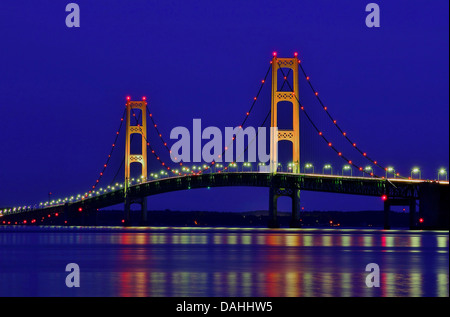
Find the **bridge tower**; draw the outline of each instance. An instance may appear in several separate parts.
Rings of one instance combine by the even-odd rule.
[[[298,65],[299,61],[296,52],[293,58],[279,58],[274,52],[272,60],[272,82],[271,105],[271,125],[272,131],[270,139],[270,172],[273,174],[277,173],[278,163],[278,141],[288,141],[292,143],[292,173],[300,173],[300,136],[299,113],[299,104],[298,99],[299,95],[298,80]],[[300,227],[300,190],[296,188],[284,189],[286,188],[279,188],[273,183],[269,195],[269,227],[278,227],[277,214],[277,199],[281,196],[289,196],[292,200],[292,215],[290,225],[292,227]],[[278,107],[278,102],[286,101],[292,103],[292,129],[287,129],[279,130],[277,113]],[[292,91],[278,91],[278,77],[280,69],[291,69],[293,76],[293,84]],[[283,74],[287,76],[287,72],[283,71]]]
[[[139,163],[141,166],[141,178],[147,180],[147,135],[146,112],[147,102],[144,96],[142,101],[131,101],[129,96],[127,97],[126,110],[126,130],[125,153],[125,187],[124,191],[125,199],[125,206],[124,215],[125,225],[130,224],[130,210],[131,204],[136,203],[141,205],[141,221],[144,222],[147,220],[147,214],[146,197],[136,197],[130,193],[129,189],[131,180],[131,163]],[[141,136],[141,153],[131,153],[131,138],[133,134],[137,134]],[[131,125],[132,109],[137,109],[141,111],[141,124]],[[138,119],[133,121],[138,122]]]

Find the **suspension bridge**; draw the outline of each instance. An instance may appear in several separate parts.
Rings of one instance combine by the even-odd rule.
[[[147,209],[147,197],[164,193],[191,189],[221,187],[264,187],[269,189],[268,202],[269,227],[278,228],[277,213],[278,197],[285,196],[292,198],[290,227],[301,227],[300,191],[313,191],[378,197],[384,201],[384,211],[379,215],[384,217],[384,229],[390,229],[390,214],[392,206],[405,206],[409,208],[409,229],[448,229],[449,199],[449,186],[446,169],[440,168],[436,180],[422,180],[419,168],[414,168],[409,175],[403,176],[391,166],[385,166],[361,149],[337,122],[319,96],[296,53],[293,57],[281,58],[274,53],[267,71],[237,133],[243,130],[271,74],[271,106],[260,127],[264,126],[270,117],[270,127],[275,128],[270,135],[270,159],[268,163],[243,162],[241,158],[248,148],[231,162],[223,163],[224,155],[236,141],[236,134],[213,161],[198,165],[189,165],[184,161],[164,160],[154,141],[147,137],[147,126],[152,126],[160,140],[163,150],[173,157],[171,150],[147,105],[146,97],[136,101],[126,96],[126,107],[109,154],[95,182],[85,193],[24,206],[0,208],[0,225],[37,225],[50,224],[73,225],[95,225],[96,214],[101,209],[120,204],[124,204],[124,212],[120,224],[130,225],[131,204],[140,204],[141,221],[145,224],[151,215]],[[329,149],[329,153],[344,163],[340,175],[333,173],[332,164],[324,164],[321,170],[314,164],[300,160],[300,117],[308,125],[323,146]],[[309,107],[301,99],[299,91],[299,80],[302,76],[329,123],[341,138],[342,142],[331,142],[331,138],[313,117]],[[112,182],[105,188],[99,187],[115,151],[125,121],[125,153]],[[279,129],[278,107],[289,103],[292,110],[291,127],[287,129]],[[278,143],[286,141],[292,143],[292,155],[287,162],[280,162]],[[152,172],[148,170],[149,160],[148,153],[162,169]],[[132,164],[141,166],[140,171],[135,177],[131,168]],[[115,182],[122,167],[125,175],[122,182]],[[140,141],[137,151],[132,141]],[[343,141],[349,148],[344,148]],[[413,174],[420,177],[414,179]]]

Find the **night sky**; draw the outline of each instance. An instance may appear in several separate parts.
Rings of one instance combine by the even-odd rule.
[[[119,125],[127,94],[138,101],[145,96],[162,133],[168,141],[171,128],[178,126],[192,127],[192,118],[201,118],[203,126],[239,126],[250,107],[275,50],[280,57],[291,57],[297,52],[315,87],[332,114],[362,149],[386,166],[391,165],[402,175],[409,176],[412,166],[420,166],[422,178],[435,179],[437,168],[449,166],[449,4],[447,0],[425,1],[377,1],[381,11],[380,28],[368,28],[365,24],[367,1],[151,1],[147,0],[121,1],[75,1],[80,7],[80,28],[69,28],[65,25],[67,1],[58,0],[36,1],[5,0],[0,2],[0,207],[37,203],[47,200],[49,190],[57,198],[85,192],[93,185],[106,160]],[[240,211],[268,209],[268,188],[224,188],[186,191],[150,197],[148,209]],[[341,210],[382,209],[381,199],[302,192],[302,205],[307,210]],[[328,158],[314,158],[313,152],[336,157],[322,141],[311,137],[312,132],[305,132],[301,156],[316,161],[316,173]],[[270,107],[270,84],[255,107],[249,125],[258,126]],[[123,158],[123,142],[122,138],[104,178],[105,184],[112,179]],[[306,106],[316,109],[320,107],[307,86],[301,86],[300,91]],[[170,160],[154,130],[149,127],[149,138],[166,160]],[[290,199],[280,199],[280,210],[289,210]],[[150,170],[161,170],[156,161],[149,155]],[[330,126],[329,120],[318,119],[319,125]],[[336,164],[335,171],[340,171],[341,162]],[[301,120],[302,129],[309,125]]]

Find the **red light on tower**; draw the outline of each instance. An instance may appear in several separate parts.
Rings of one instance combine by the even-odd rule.
[[[298,57],[298,52],[294,52],[294,57]]]
[[[381,198],[383,201],[386,201],[388,197],[386,196],[388,195],[382,195]]]
[[[130,101],[131,97],[129,96],[127,96],[126,99],[128,101]]]
[[[142,99],[144,101],[146,101],[146,96],[143,96]]]
[[[277,56],[277,52],[275,50],[273,53],[274,58],[275,57]]]
[[[424,222],[424,219],[423,218],[419,218],[419,222],[422,223]]]
[[[78,210],[80,212],[82,212],[83,208],[82,210],[82,207],[79,207]]]

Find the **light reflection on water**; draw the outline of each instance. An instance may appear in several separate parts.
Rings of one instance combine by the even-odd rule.
[[[178,228],[42,227],[25,228],[17,227],[0,227],[0,296],[236,296],[240,297],[359,296],[449,296],[449,286],[448,231],[400,231],[337,229],[276,229],[210,228]],[[381,288],[368,288],[365,284],[365,265],[374,262],[381,267]],[[79,264],[81,273],[81,287],[68,289],[64,283],[66,275],[65,265],[72,262]]]

